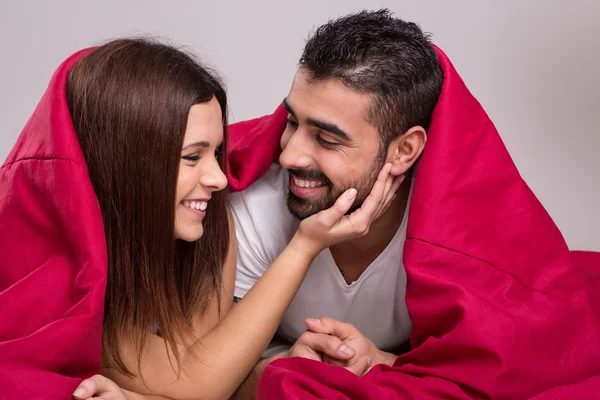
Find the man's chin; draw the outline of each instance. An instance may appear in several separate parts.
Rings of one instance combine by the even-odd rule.
[[[287,206],[288,210],[292,216],[299,220],[303,220],[325,209],[309,202],[297,196],[291,191],[288,193]]]
[[[299,220],[303,220],[319,212],[327,209],[333,206],[334,202],[329,201],[329,204],[323,204],[327,201],[321,201],[311,202],[296,195],[291,190],[288,192],[287,205],[288,210],[292,216]],[[361,197],[360,201],[354,204],[345,214],[348,215],[359,209],[362,205],[365,199]]]
[[[298,207],[291,205],[288,202],[288,210],[291,215],[295,218],[299,220],[303,220],[317,213],[319,211],[309,210],[303,207]]]

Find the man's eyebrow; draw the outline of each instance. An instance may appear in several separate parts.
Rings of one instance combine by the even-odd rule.
[[[282,102],[282,104],[285,110],[290,114],[295,117],[295,115],[292,109],[288,103],[285,97]]]
[[[308,118],[307,123],[322,130],[326,131],[336,136],[342,140],[347,141],[351,141],[350,136],[335,124]],[[288,113],[296,118],[296,116],[293,111],[291,107],[285,98],[284,98],[282,102],[283,107]]]
[[[206,148],[210,147],[210,143],[206,141],[198,141],[200,142],[195,142],[184,146],[182,150],[184,150],[193,147],[202,147]]]
[[[328,132],[336,136],[344,141],[351,141],[351,137],[335,124],[322,121],[315,120],[311,118],[307,119],[307,123],[320,129]]]

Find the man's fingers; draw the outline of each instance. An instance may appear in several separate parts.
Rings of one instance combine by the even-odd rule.
[[[342,360],[325,355],[323,355],[323,359],[322,360],[323,362],[328,364],[338,366],[345,367],[350,364],[348,363],[352,360]]]
[[[343,344],[342,341],[338,337],[321,333],[317,333],[310,331],[305,331],[300,337],[294,346],[305,346],[317,352],[326,354],[330,357],[340,360],[349,360],[356,354],[355,350],[348,346]],[[294,350],[289,353],[293,356]]]
[[[364,356],[360,358],[355,362],[346,367],[346,369],[354,373],[359,376],[361,376],[368,372],[372,364],[372,358],[369,356]]]
[[[320,353],[316,350],[312,348],[308,345],[302,344],[296,344],[288,351],[288,357],[299,357],[313,360],[318,361],[322,361],[322,357]]]
[[[357,330],[352,324],[346,323],[327,317],[316,319],[310,318],[305,320],[305,324],[310,331],[334,336],[343,341],[356,334]]]

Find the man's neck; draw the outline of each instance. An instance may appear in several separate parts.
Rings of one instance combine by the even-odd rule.
[[[344,242],[331,247],[330,248],[331,253],[337,265],[348,284],[357,280],[366,269],[381,253],[389,244],[397,232],[400,226],[407,208],[409,197],[411,182],[410,176],[407,176],[405,181],[398,190],[396,199],[382,215],[372,223],[368,234],[359,238]]]

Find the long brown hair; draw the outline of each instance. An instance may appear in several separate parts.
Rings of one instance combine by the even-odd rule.
[[[119,345],[126,339],[138,344],[138,368],[147,335],[154,326],[158,328],[177,364],[181,367],[181,359],[176,344],[181,335],[192,333],[192,318],[205,311],[210,301],[216,297],[219,305],[223,263],[226,256],[229,238],[226,210],[226,190],[213,193],[210,209],[203,221],[204,233],[200,241],[189,243],[174,239],[175,194],[182,147],[190,106],[216,98],[221,106],[225,135],[220,163],[222,170],[226,169],[227,105],[225,91],[217,78],[189,55],[170,46],[146,39],[119,39],[94,49],[73,67],[67,80],[67,96],[69,108],[103,217],[108,254],[108,278],[105,302],[102,356],[104,364],[132,377],[120,354]]]

